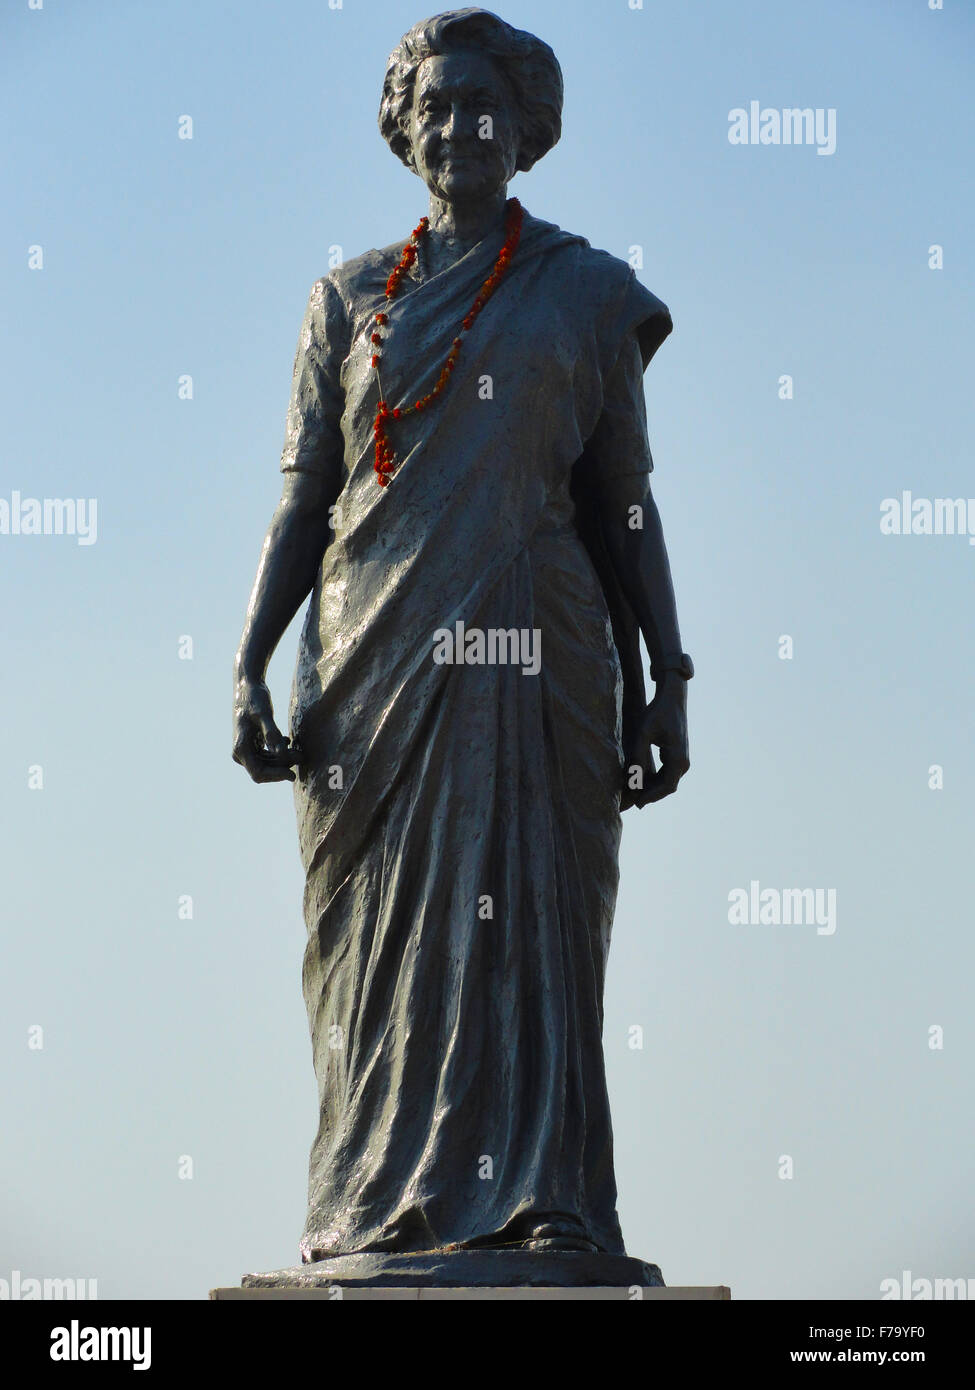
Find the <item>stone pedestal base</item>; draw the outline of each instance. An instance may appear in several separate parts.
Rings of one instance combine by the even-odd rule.
[[[330,1287],[295,1286],[220,1288],[210,1291],[209,1299],[221,1301],[269,1301],[292,1300],[349,1301],[381,1300],[388,1301],[500,1300],[565,1301],[595,1300],[658,1301],[720,1301],[730,1299],[730,1290],[727,1286],[561,1287],[371,1287],[334,1285]]]

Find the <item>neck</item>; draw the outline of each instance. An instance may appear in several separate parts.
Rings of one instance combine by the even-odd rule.
[[[507,195],[506,186],[502,186],[495,195],[471,204],[449,203],[431,192],[429,213],[430,229],[445,242],[471,247],[493,232],[503,228]]]

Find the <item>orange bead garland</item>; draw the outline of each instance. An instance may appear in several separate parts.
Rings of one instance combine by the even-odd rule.
[[[388,420],[396,420],[427,409],[445,388],[455,367],[463,339],[460,335],[454,339],[435,386],[428,393],[410,406],[398,407],[391,410],[382,395],[381,387],[373,433],[375,440],[375,470],[379,485],[385,487],[398,463],[388,436]],[[478,315],[495,291],[509,267],[520,240],[524,211],[518,200],[513,198],[506,203],[505,240],[492,272],[481,288],[473,304],[462,322],[462,332],[471,330]],[[387,303],[397,295],[402,278],[415,261],[420,240],[428,231],[429,219],[425,216],[413,231],[397,265],[388,278],[386,288]],[[381,329],[388,324],[388,315],[380,310],[375,316],[375,325]],[[384,340],[379,332],[373,331],[369,342],[377,349]],[[371,355],[371,366],[378,371],[381,356],[378,351]]]

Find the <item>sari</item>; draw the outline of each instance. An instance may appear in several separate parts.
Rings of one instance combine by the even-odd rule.
[[[311,593],[292,691],[291,732],[302,752],[295,788],[308,938],[302,971],[321,1113],[309,1165],[308,1213],[300,1249],[305,1264],[344,1254],[517,1246],[545,1223],[584,1237],[600,1251],[622,1253],[602,1040],[603,984],[617,889],[625,710],[645,703],[636,625],[609,567],[593,502],[601,477],[651,470],[641,373],[671,328],[669,312],[623,262],[526,211],[520,244],[506,275],[465,339],[456,370],[434,408],[394,423],[390,435],[399,463],[388,488],[376,485],[373,431],[379,386],[370,363],[375,311],[386,309],[381,382],[390,405],[408,404],[429,390],[500,248],[501,236],[487,237],[448,269],[424,281],[405,276],[398,297],[385,305],[385,284],[403,243],[359,256],[315,283],[299,338],[281,469],[320,473],[336,497],[335,524]],[[457,634],[456,658],[472,633],[533,634],[541,652],[537,670],[495,642],[495,661],[444,661],[444,633]]]

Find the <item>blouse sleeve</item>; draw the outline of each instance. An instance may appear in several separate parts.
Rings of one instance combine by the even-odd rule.
[[[650,473],[654,468],[648,438],[647,418],[643,386],[644,360],[638,333],[635,327],[626,334],[616,362],[605,381],[603,409],[594,432],[587,444],[586,451],[594,482],[630,475]]]
[[[348,326],[342,298],[328,277],[316,281],[311,291],[301,328],[294,365],[284,444],[280,467],[282,472],[300,471],[316,474],[340,486],[344,451],[341,419],[344,407],[344,396],[340,382],[340,368],[348,349]]]

